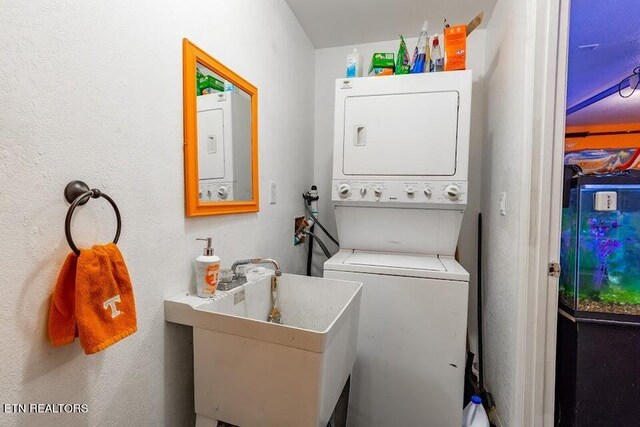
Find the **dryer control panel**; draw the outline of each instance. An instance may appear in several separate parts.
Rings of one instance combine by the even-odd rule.
[[[199,200],[207,202],[210,201],[222,201],[233,200],[233,182],[228,181],[204,180],[200,180],[199,185]]]
[[[467,181],[430,181],[414,180],[400,181],[378,180],[333,180],[332,198],[333,202],[360,202],[383,203],[394,203],[435,204],[460,205],[464,206],[467,202]]]

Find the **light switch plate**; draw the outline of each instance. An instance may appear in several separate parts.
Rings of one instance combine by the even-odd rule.
[[[277,190],[276,183],[274,182],[270,182],[270,204],[276,204],[277,198],[276,199],[277,194]]]
[[[594,209],[597,211],[613,211],[617,210],[617,192],[613,191],[601,191],[594,194]]]
[[[507,195],[506,192],[502,192],[500,196],[500,200],[499,211],[502,216],[506,216],[507,213],[506,208],[506,199]]]

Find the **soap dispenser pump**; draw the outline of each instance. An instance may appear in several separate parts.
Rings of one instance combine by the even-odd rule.
[[[198,238],[195,240],[206,241],[207,245],[204,250],[202,255],[198,256],[195,263],[196,289],[197,294],[199,297],[208,298],[213,297],[216,291],[218,283],[221,258],[215,255],[212,245],[212,238],[208,238]]]

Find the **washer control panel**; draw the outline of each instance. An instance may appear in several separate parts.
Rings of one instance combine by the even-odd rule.
[[[338,180],[333,182],[332,200],[337,202],[344,201],[354,202],[359,201],[366,202],[409,203],[466,204],[467,192],[467,181],[371,181],[349,180]]]
[[[222,201],[233,200],[233,183],[231,182],[209,181],[203,180],[199,182],[199,200],[204,201]]]

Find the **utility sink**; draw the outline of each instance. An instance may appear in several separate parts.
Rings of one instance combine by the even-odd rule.
[[[195,403],[198,427],[213,427],[220,421],[243,427],[258,426],[326,426],[355,362],[360,300],[362,283],[285,274],[277,278],[277,306],[281,313],[281,324],[267,322],[271,309],[271,279],[273,271],[261,268],[248,271],[247,283],[229,291],[218,291],[211,300],[183,294],[165,300],[165,320],[193,327]]]

